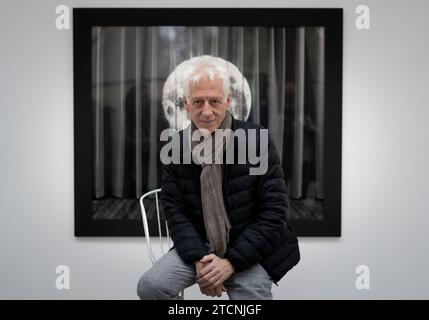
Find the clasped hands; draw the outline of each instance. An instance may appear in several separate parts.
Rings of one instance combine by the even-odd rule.
[[[225,290],[224,283],[235,271],[231,263],[227,259],[223,259],[219,257],[214,254],[210,254],[205,256],[199,261],[195,261],[197,282],[199,286],[202,293],[208,296],[216,296],[220,297]]]

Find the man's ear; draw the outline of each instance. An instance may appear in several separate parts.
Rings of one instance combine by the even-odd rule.
[[[232,101],[232,96],[230,92],[227,97],[227,108],[230,109]]]
[[[183,101],[185,109],[185,110],[189,112],[188,104],[189,102],[188,98],[184,95],[183,97]]]

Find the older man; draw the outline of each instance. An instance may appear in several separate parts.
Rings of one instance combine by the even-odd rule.
[[[225,149],[233,151],[235,156],[241,142],[227,136],[219,142],[214,139],[210,140],[210,153],[202,155],[197,149],[198,142],[191,139],[189,151],[192,155],[193,163],[168,164],[164,165],[161,200],[167,220],[174,247],[140,278],[137,290],[140,299],[180,299],[179,292],[197,282],[202,293],[212,297],[221,295],[225,290],[230,299],[272,299],[271,289],[300,259],[297,237],[287,220],[287,193],[282,167],[275,147],[270,139],[267,148],[268,168],[262,175],[249,175],[249,169],[254,166],[248,158],[244,163],[238,163],[236,156],[233,163],[226,162]],[[262,126],[234,119],[230,113],[231,99],[229,78],[226,69],[218,63],[218,58],[204,56],[198,59],[186,75],[184,104],[192,122],[188,128],[179,132],[180,140],[185,142],[187,134],[199,132],[214,136],[217,129],[243,130],[247,138],[249,130],[255,130],[260,140]],[[182,148],[181,160],[186,157],[187,148]]]

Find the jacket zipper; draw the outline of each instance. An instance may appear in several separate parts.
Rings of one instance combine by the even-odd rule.
[[[226,211],[230,221],[231,228],[233,232],[235,238],[239,237],[238,236],[236,229],[232,222],[232,218],[229,211],[229,207],[226,196],[226,191],[227,185],[226,187],[227,174],[227,170],[229,170],[230,169],[228,165],[224,162],[223,169],[222,187],[222,191],[225,208]]]

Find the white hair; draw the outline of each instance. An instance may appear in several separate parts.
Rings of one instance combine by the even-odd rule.
[[[225,98],[230,92],[230,83],[228,71],[228,62],[218,57],[211,56],[207,55],[195,57],[187,61],[185,69],[183,72],[183,87],[185,96],[189,98],[190,96],[190,83],[195,84],[202,80],[206,76],[211,80],[217,78],[222,81],[224,96]]]

